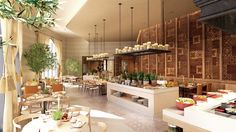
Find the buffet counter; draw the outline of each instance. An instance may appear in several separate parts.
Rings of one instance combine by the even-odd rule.
[[[109,101],[120,105],[129,109],[135,110],[143,113],[144,114],[151,116],[161,116],[162,114],[162,109],[170,107],[175,106],[175,99],[178,98],[179,94],[179,88],[177,87],[164,88],[158,87],[151,89],[140,88],[126,85],[119,84],[115,83],[107,82],[107,97]]]
[[[236,130],[236,125],[235,127],[236,121],[236,116],[234,115],[229,116],[229,115],[215,111],[214,109],[221,105],[221,103],[228,102],[236,99],[236,93],[227,93],[229,94],[224,94],[223,97],[217,98],[208,98],[206,102],[197,103],[197,105],[195,105],[185,108],[184,111],[176,109],[175,107],[169,108],[163,110],[163,120],[169,123],[170,124],[175,125],[181,127],[185,131],[207,131],[221,132],[230,131]]]
[[[92,75],[83,75],[83,80],[94,80],[96,78],[100,78],[98,76]]]

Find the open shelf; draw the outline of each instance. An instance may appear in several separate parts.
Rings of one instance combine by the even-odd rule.
[[[98,58],[88,59],[90,60],[86,59],[86,61],[103,61],[108,59],[110,57],[101,57],[103,58]]]
[[[111,91],[112,95],[112,96],[123,99],[127,101],[129,101],[133,103],[138,104],[145,107],[148,107],[148,99],[142,97],[138,97],[137,100],[137,101],[132,100],[132,96],[136,96],[134,95],[132,95],[127,93],[121,92],[114,90]],[[142,102],[144,103],[138,103],[138,100],[146,100],[147,102],[145,106],[144,101]],[[121,93],[120,96],[115,95],[114,93],[119,93],[117,92]]]
[[[147,50],[142,50],[129,52],[123,53],[113,54],[117,56],[127,55],[131,56],[129,55],[134,56],[138,56],[145,55],[156,54],[169,53],[172,51],[161,49],[145,49]]]

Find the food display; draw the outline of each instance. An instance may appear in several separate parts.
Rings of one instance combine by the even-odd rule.
[[[223,94],[227,94],[233,91],[231,90],[219,89],[218,92]]]
[[[227,102],[221,103],[221,105],[215,108],[214,109],[215,113],[220,114],[224,114],[226,116],[236,115],[236,101],[232,101],[230,102],[229,102],[225,103]]]
[[[195,104],[194,100],[190,98],[177,98],[176,101],[176,107],[181,110],[184,110],[184,108],[191,106]]]
[[[203,102],[207,101],[207,96],[205,95],[195,95],[194,94],[193,99],[195,102],[199,101],[203,101]]]
[[[223,96],[222,93],[216,92],[207,92],[207,96],[211,98],[218,98]]]
[[[68,115],[68,113],[64,113],[62,117],[61,118],[62,121],[69,121],[70,119]]]

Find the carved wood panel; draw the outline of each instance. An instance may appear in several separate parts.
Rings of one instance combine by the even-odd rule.
[[[169,43],[169,49],[171,52],[172,53],[167,53],[166,56],[166,75],[169,76],[175,76],[176,74],[176,19],[172,19],[174,20],[171,20],[167,22],[166,23],[166,27],[165,25],[166,30],[165,37],[166,35],[165,40],[168,45]]]
[[[178,70],[177,72],[179,77],[182,76],[188,77],[188,24],[189,24],[188,20],[188,16],[186,15],[187,16],[180,17],[177,22],[177,52],[178,62],[177,64]]]
[[[208,79],[220,79],[220,39],[221,37],[220,30],[216,28],[206,25],[205,28],[205,78]]]
[[[189,36],[189,44],[190,42],[189,52],[190,70],[190,77],[194,76],[194,77],[198,78],[202,78],[203,72],[202,62],[203,50],[203,37],[202,33],[203,25],[201,22],[197,21],[200,15],[199,11],[198,13],[196,13],[190,14],[189,19],[189,29],[190,27]]]

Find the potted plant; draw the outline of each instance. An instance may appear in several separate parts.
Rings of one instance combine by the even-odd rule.
[[[121,75],[121,82],[125,82],[126,79],[127,81],[127,76],[125,72],[124,71]]]
[[[143,85],[145,85],[149,84],[150,78],[150,74],[145,74],[143,80]]]
[[[132,78],[132,74],[131,73],[127,73],[127,76],[126,85],[130,85],[131,83]]]
[[[56,64],[56,55],[51,52],[50,51],[48,45],[39,43],[34,43],[36,44],[31,45],[29,49],[24,52],[24,56],[26,59],[28,65],[32,71],[36,73],[35,76],[36,81],[39,82],[41,75],[41,73],[47,69],[54,67]]]
[[[65,71],[67,75],[76,75],[74,76],[79,75],[81,74],[81,65],[80,64],[76,59],[72,58],[68,58],[68,60],[67,58],[65,64],[64,68],[65,66]],[[92,74],[96,72],[97,71],[93,71],[92,69],[91,73],[92,71]]]
[[[157,85],[157,78],[156,74],[152,73],[150,75],[150,80],[152,85],[155,86]]]
[[[139,85],[142,85],[143,83],[144,73],[142,72],[138,72],[137,75],[137,77]]]
[[[132,73],[132,82],[130,82],[134,85],[137,85],[137,73],[133,72],[135,73]]]

